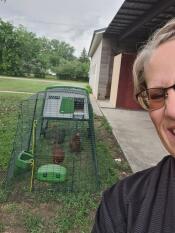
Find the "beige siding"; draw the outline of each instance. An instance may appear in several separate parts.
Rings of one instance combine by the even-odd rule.
[[[108,88],[110,88],[111,84],[112,72],[113,61],[111,52],[111,44],[109,39],[105,38],[103,38],[102,45],[101,63],[100,74],[99,84],[98,91],[98,99],[104,100],[103,99],[107,98]]]
[[[97,99],[98,97],[98,89],[99,83],[100,69],[101,59],[102,45],[102,41],[97,48],[94,54],[91,59],[90,67],[89,78],[89,85],[91,86],[93,93],[93,94]]]
[[[114,57],[113,71],[112,76],[111,92],[110,93],[110,102],[113,107],[116,107],[117,97],[118,89],[119,79],[120,73],[121,59],[122,55],[120,54]]]

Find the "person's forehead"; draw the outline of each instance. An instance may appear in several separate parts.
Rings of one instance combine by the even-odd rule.
[[[151,56],[145,64],[145,69],[144,67],[145,73],[145,79],[147,84],[152,87],[152,85],[155,86],[161,86],[165,84],[166,87],[166,82],[169,86],[169,82],[172,78],[174,82],[175,80],[175,40],[171,40],[166,42],[162,44],[152,52]]]

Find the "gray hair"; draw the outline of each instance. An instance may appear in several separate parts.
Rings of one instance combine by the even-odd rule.
[[[160,46],[162,44],[168,41],[173,40],[175,39],[175,18],[174,18],[169,21],[161,28],[154,32],[153,34],[148,41],[142,48],[138,54],[134,63],[133,68],[134,88],[134,93],[136,94],[141,91],[146,89],[147,87],[146,81],[145,78],[145,70],[144,72],[145,65],[149,60],[154,50]]]

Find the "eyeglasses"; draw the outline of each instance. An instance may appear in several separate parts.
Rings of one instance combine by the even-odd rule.
[[[165,104],[165,99],[166,99],[168,95],[167,91],[171,88],[173,88],[175,91],[175,84],[171,86],[166,88],[150,88],[142,91],[137,94],[136,93],[136,98],[140,105],[146,110],[152,111],[155,110],[162,108]]]

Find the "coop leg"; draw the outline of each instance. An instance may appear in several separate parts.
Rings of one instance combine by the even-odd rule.
[[[72,176],[71,189],[72,193],[74,190],[74,180],[75,176],[74,178],[75,168],[75,159],[73,155],[73,159],[72,170]]]

